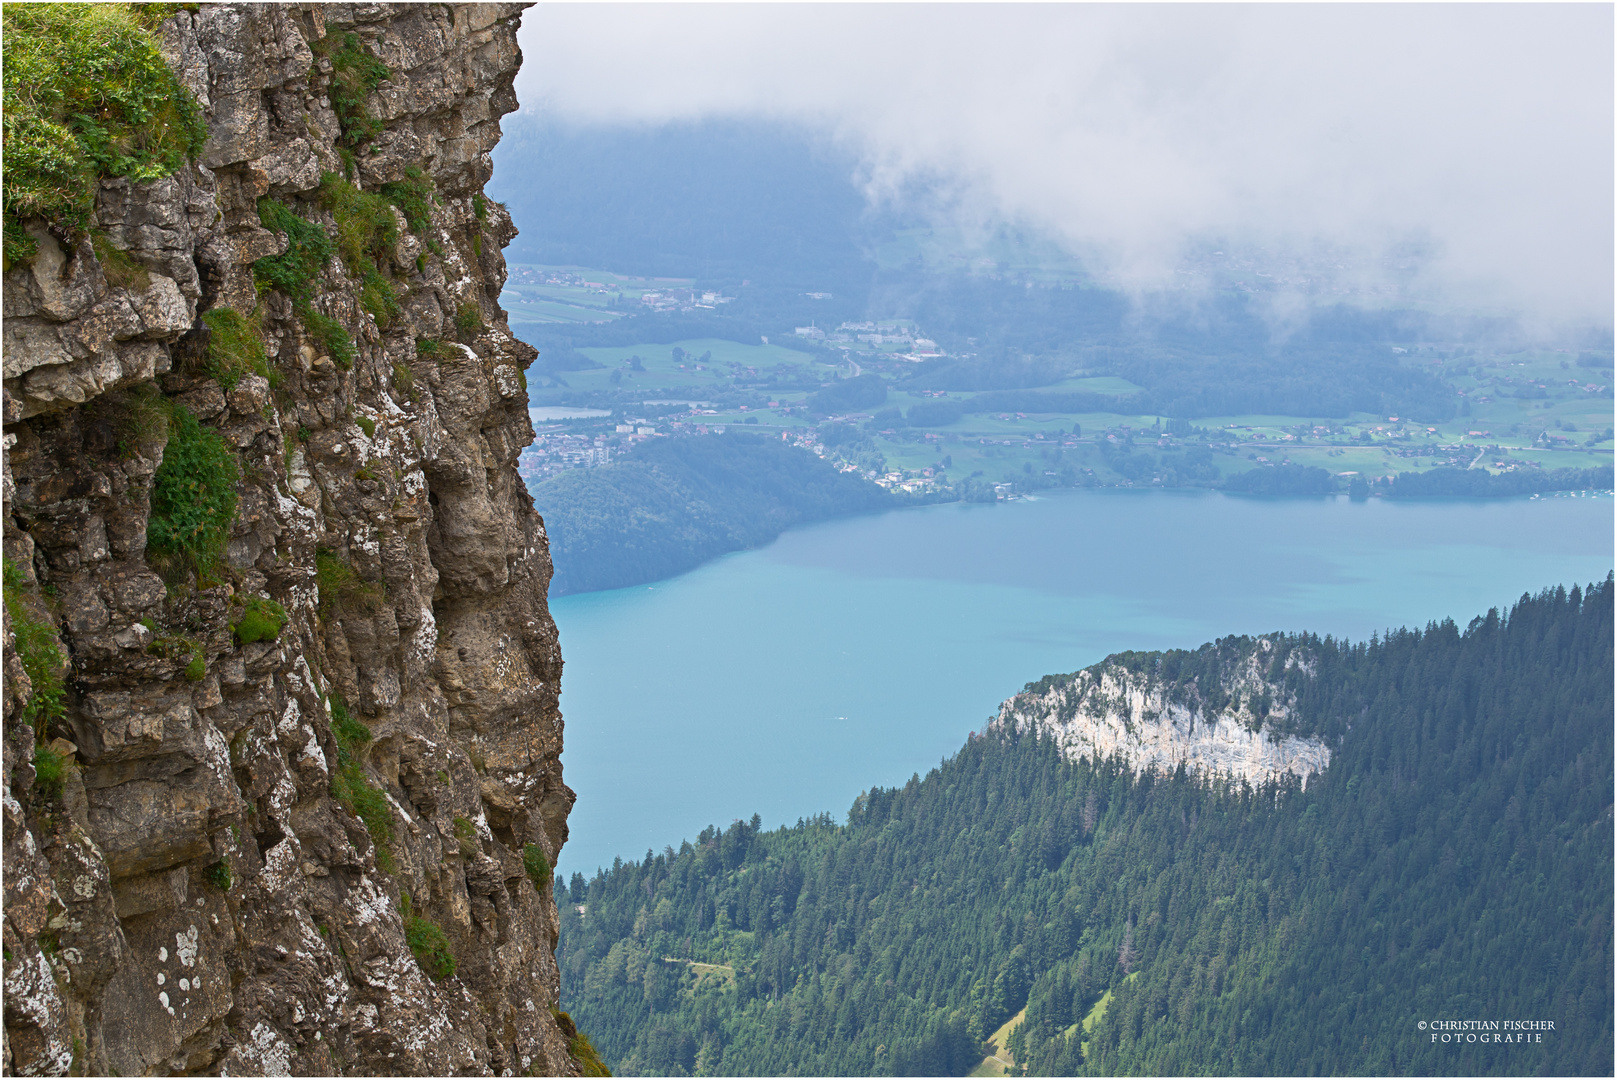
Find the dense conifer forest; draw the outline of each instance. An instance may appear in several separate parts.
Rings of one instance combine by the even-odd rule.
[[[1613,466],[1584,469],[1525,470],[1495,474],[1479,469],[1438,468],[1423,472],[1402,472],[1393,482],[1383,485],[1389,497],[1418,498],[1457,496],[1509,497],[1542,492],[1585,490],[1589,489],[1610,490],[1613,485]]]
[[[757,817],[558,886],[564,1004],[619,1073],[737,1075],[965,1074],[985,1057],[984,1038],[1021,1013],[1009,1042],[1019,1070],[1032,1074],[1606,1074],[1613,1070],[1613,583],[1547,591],[1458,627],[1450,621],[1353,643],[1307,638],[1319,661],[1307,694],[1316,729],[1334,741],[1331,766],[1307,785],[1253,790],[1185,775],[1137,777],[1113,763],[1065,762],[1047,740],[989,728],[924,778],[860,796],[841,825],[827,815],[764,832]],[[1431,1021],[1553,1021],[1522,1041],[1434,1041]],[[1188,671],[1217,651],[1128,658]]]

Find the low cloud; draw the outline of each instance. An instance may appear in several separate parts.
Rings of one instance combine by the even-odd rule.
[[[1109,279],[1141,291],[1171,287],[1214,248],[1294,268],[1299,281],[1326,277],[1368,293],[1395,291],[1442,307],[1519,313],[1535,323],[1611,322],[1613,291],[1613,15],[1610,5],[543,5],[525,14],[521,38],[526,60],[517,88],[525,108],[578,124],[651,124],[716,116],[761,117],[809,125],[850,146],[864,164],[859,178],[874,202],[929,189],[934,205],[965,224],[1013,223],[1054,235]]]

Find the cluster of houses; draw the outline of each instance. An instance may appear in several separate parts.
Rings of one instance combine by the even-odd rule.
[[[918,361],[940,357],[946,355],[934,340],[921,336],[918,330],[906,322],[845,322],[830,332],[812,323],[806,327],[795,327],[796,336],[833,345],[851,346],[856,342],[876,348],[889,345],[904,347],[906,351],[885,354],[885,358]]]
[[[733,301],[735,297],[727,297],[715,291],[690,288],[666,288],[642,293],[640,303],[649,310],[658,312],[687,311],[702,309],[710,310]]]

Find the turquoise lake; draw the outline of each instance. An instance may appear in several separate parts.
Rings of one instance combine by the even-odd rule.
[[[1613,565],[1613,501],[1608,497],[1416,502],[1244,498],[1209,492],[1090,490],[994,505],[943,505],[846,519],[791,531],[766,548],[735,554],[655,585],[557,598],[551,602],[565,662],[561,704],[566,725],[565,778],[579,796],[559,868],[565,875],[635,857],[758,812],[770,828],[827,810],[839,820],[862,789],[898,784],[937,765],[1029,680],[1090,665],[1113,651],[1195,646],[1228,634],[1305,630],[1359,639],[1383,629],[1450,618],[1460,623],[1546,586],[1603,580]]]

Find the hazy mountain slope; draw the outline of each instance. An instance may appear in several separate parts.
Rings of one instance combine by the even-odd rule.
[[[534,486],[532,494],[546,525],[555,566],[550,595],[623,587],[675,576],[721,554],[765,544],[791,526],[893,505],[889,493],[858,476],[842,473],[809,452],[768,439],[735,432],[720,436],[658,440],[643,444],[633,457],[595,469],[566,471]]]
[[[743,278],[830,292],[868,278],[873,267],[864,254],[865,199],[853,182],[854,162],[791,129],[759,122],[719,121],[651,127],[574,128],[529,115],[508,118],[489,193],[506,202],[524,230],[509,252],[513,261],[598,266],[629,274],[680,276],[739,283]]]

